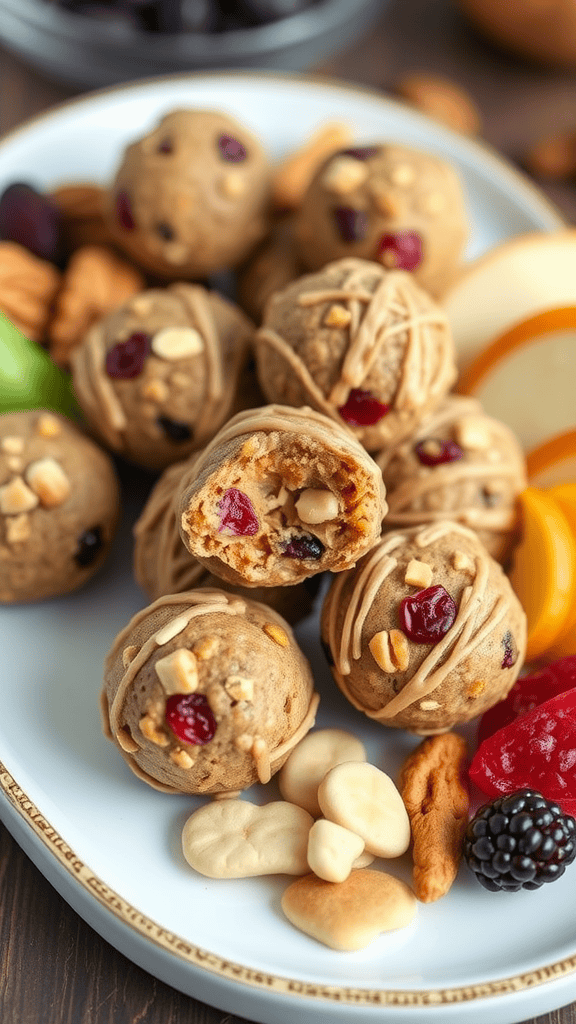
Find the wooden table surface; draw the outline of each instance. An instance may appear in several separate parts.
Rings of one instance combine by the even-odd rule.
[[[241,1018],[214,1009],[185,996],[153,978],[119,954],[76,915],[30,862],[0,823],[0,1021],[4,1024],[237,1024]],[[467,88],[479,106],[484,120],[483,138],[518,164],[530,146],[544,134],[576,128],[576,71],[546,70],[515,59],[485,43],[472,32],[448,0],[393,0],[368,38],[318,69],[321,73],[391,91],[400,74],[410,70],[423,70],[447,75]],[[46,108],[78,94],[71,88],[47,81],[0,46],[0,135]],[[542,186],[570,223],[576,223],[576,182]],[[528,1024],[576,1024],[576,1003],[532,1020]]]

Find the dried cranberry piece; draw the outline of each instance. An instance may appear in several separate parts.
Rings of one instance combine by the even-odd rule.
[[[413,271],[421,264],[423,257],[423,248],[421,236],[417,232],[407,231],[388,233],[383,234],[378,244],[377,257],[386,267],[409,271]]]
[[[313,535],[304,534],[299,536],[292,537],[285,545],[282,553],[286,557],[303,560],[310,559],[316,560],[320,559],[325,549],[321,541]]]
[[[240,141],[229,135],[225,134],[221,134],[218,139],[218,146],[222,159],[228,162],[236,163],[244,161],[247,155],[246,149]]]
[[[435,585],[405,598],[400,602],[399,617],[401,627],[409,638],[416,643],[435,644],[449,631],[456,617],[457,611],[455,602],[442,585]]]
[[[348,156],[360,161],[366,161],[377,155],[380,150],[378,146],[366,146],[362,147],[353,147],[342,150],[340,155]]]
[[[463,450],[454,440],[427,439],[415,445],[414,449],[419,460],[424,466],[433,466],[458,460],[464,455]]]
[[[130,379],[136,377],[142,372],[146,358],[150,349],[151,338],[146,332],[135,332],[126,340],[115,345],[106,353],[106,373],[113,379]]]
[[[178,739],[185,743],[192,745],[205,745],[212,739],[215,734],[217,726],[214,716],[205,696],[199,693],[173,694],[166,701],[165,719],[167,724]]]
[[[40,258],[60,264],[62,256],[61,219],[59,210],[51,200],[26,183],[14,183],[5,189],[0,198],[0,238],[18,243]]]
[[[576,656],[569,656],[555,662],[532,674],[518,679],[504,700],[499,702],[483,714],[479,724],[478,737],[479,744],[498,730],[559,694],[576,687]]]
[[[173,144],[171,138],[165,137],[167,138],[162,139],[158,146],[157,151],[159,154],[166,155],[173,153]]]
[[[221,523],[220,530],[236,536],[250,536],[256,534],[259,529],[259,523],[252,502],[248,496],[237,488],[228,488],[223,495],[217,506],[221,513],[220,517]]]
[[[371,391],[355,388],[350,391],[346,403],[337,410],[346,423],[357,426],[372,426],[381,420],[389,411],[389,405],[382,403],[372,395]]]
[[[366,237],[368,229],[368,216],[366,211],[355,209],[351,207],[336,207],[333,212],[336,225],[339,234],[342,240],[347,243],[352,242],[361,241]]]
[[[576,688],[572,688],[553,697],[505,725],[482,742],[473,758],[469,771],[471,780],[488,796],[511,793],[521,788],[535,788],[547,798],[556,802],[568,813],[576,798]]]
[[[504,649],[504,656],[501,665],[502,668],[514,667],[518,657],[518,650],[511,632],[508,630],[504,635],[502,642]]]
[[[184,442],[190,440],[192,436],[192,432],[190,426],[186,423],[181,421],[177,421],[161,415],[157,417],[157,422],[168,438],[175,442]]]
[[[120,190],[116,196],[116,213],[119,224],[127,231],[135,230],[136,224],[129,195],[125,190]]]
[[[82,533],[78,539],[78,545],[73,558],[80,567],[86,567],[93,563],[101,549],[103,544],[102,530],[100,526],[95,526]]]

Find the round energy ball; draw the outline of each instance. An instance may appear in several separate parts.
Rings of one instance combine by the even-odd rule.
[[[370,452],[411,434],[425,414],[445,396],[456,377],[453,339],[445,313],[406,271],[389,270],[371,261],[349,258],[330,263],[318,272],[305,275],[270,297],[262,324],[255,334],[257,369],[262,390],[269,401],[294,406],[309,405],[347,427]]]
[[[105,200],[107,222],[113,239],[136,263],[159,277],[174,280],[199,279],[217,271],[233,267],[245,259],[267,231],[271,184],[269,164],[260,142],[248,129],[223,112],[203,110],[182,109],[169,112],[152,131],[128,146]]]
[[[198,285],[178,283],[163,289],[151,289],[138,295],[93,326],[72,356],[72,375],[77,398],[95,435],[109,448],[132,462],[150,469],[162,469],[204,446],[227,419],[235,402],[240,377],[246,362],[253,325],[238,307],[215,292]]]
[[[296,250],[307,270],[318,270],[330,261],[345,257],[354,257],[374,260],[389,268],[403,269],[413,274],[421,286],[437,298],[441,296],[459,268],[469,229],[463,189],[457,171],[442,158],[396,144],[379,143],[342,150],[330,157],[315,175],[296,214],[295,229]]]
[[[0,601],[4,603],[29,602],[65,594],[80,587],[89,580],[105,561],[115,534],[119,513],[119,485],[114,465],[110,457],[63,416],[42,409],[2,414],[0,420]]]
[[[106,660],[102,705],[104,731],[117,745],[134,774],[163,792],[204,794],[237,792],[258,781],[265,782],[280,768],[295,745],[313,725],[318,701],[309,664],[297,645],[289,625],[269,607],[219,590],[202,588],[177,595],[166,595],[137,613],[117,637]]]
[[[384,535],[379,544],[352,569],[335,577],[322,608],[322,637],[336,682],[349,701],[368,716],[386,725],[404,728],[423,735],[446,731],[479,715],[507,695],[522,667],[526,646],[526,616],[500,565],[490,556],[476,534],[465,527],[447,520],[424,527],[417,527]]]
[[[518,527],[517,497],[527,484],[525,455],[512,430],[505,424],[486,415],[477,400],[449,394],[421,423],[412,436],[396,445],[391,445],[372,455],[383,472],[389,511],[383,526],[385,531],[435,522],[447,518],[463,524],[474,530],[495,559],[504,563],[513,545]]]

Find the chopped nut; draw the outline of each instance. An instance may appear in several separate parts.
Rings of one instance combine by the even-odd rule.
[[[198,673],[195,655],[186,648],[179,648],[155,662],[155,670],[167,695],[193,693],[198,687]]]
[[[475,569],[474,563],[470,557],[462,551],[456,550],[452,556],[452,565],[456,571],[462,571],[472,573],[474,573]]]
[[[71,492],[70,480],[59,463],[50,456],[31,463],[27,468],[25,475],[27,483],[38,497],[42,506],[48,508],[56,507],[62,504],[69,496]]]
[[[404,581],[407,585],[419,587],[425,589],[430,586],[433,576],[432,567],[428,564],[416,559],[412,559],[408,564],[405,574]]]
[[[52,437],[56,437],[60,435],[62,431],[62,425],[58,419],[53,415],[49,413],[44,413],[39,416],[36,428],[38,434],[43,437],[47,438]]]
[[[234,741],[234,746],[240,751],[246,753],[250,753],[254,742],[254,737],[246,732],[236,737]]]
[[[204,348],[204,342],[200,334],[195,328],[181,327],[167,327],[157,332],[152,338],[151,347],[155,355],[166,360],[177,360],[199,354]]]
[[[19,515],[8,517],[6,521],[6,540],[8,544],[14,544],[22,542],[28,539],[31,533],[30,521],[26,512]]]
[[[351,311],[341,304],[333,304],[329,309],[324,319],[324,325],[332,327],[345,328],[350,324],[352,317]]]
[[[214,655],[218,649],[219,641],[217,637],[205,637],[195,643],[192,649],[194,654],[198,660],[207,660],[214,656]]]
[[[140,649],[137,645],[129,645],[123,649],[122,656],[122,663],[124,668],[127,668],[134,659],[138,653]]]
[[[238,701],[252,701],[254,694],[254,684],[252,679],[236,676],[231,676],[225,681],[224,686],[227,692],[232,699]]]
[[[186,770],[192,767],[194,763],[194,760],[189,753],[181,749],[177,749],[170,751],[170,759],[179,767]]]
[[[21,477],[15,477],[7,484],[0,488],[0,512],[6,515],[15,515],[32,510],[38,505],[39,500],[37,495],[29,488]]]
[[[159,728],[156,723],[150,715],[145,715],[140,719],[139,726],[140,730],[147,740],[160,747],[164,747],[169,744],[169,740],[165,733]]]
[[[10,454],[17,455],[22,454],[24,447],[24,440],[22,437],[14,436],[5,436],[0,442],[2,450]]]
[[[161,403],[166,401],[170,393],[167,384],[162,380],[158,378],[154,378],[145,382],[141,390],[142,397],[152,402]]]
[[[220,177],[218,183],[218,187],[222,195],[230,199],[235,199],[245,195],[247,184],[245,176],[240,171],[230,171]]]
[[[464,448],[482,451],[487,449],[491,443],[490,435],[484,418],[480,416],[470,415],[461,418],[454,425],[454,429],[456,441]]]
[[[302,492],[295,504],[296,510],[301,521],[307,524],[314,525],[334,520],[339,514],[339,503],[337,497],[330,491],[322,489],[310,488]]]
[[[143,294],[141,295],[137,295],[131,302],[131,310],[139,317],[146,317],[154,310],[154,301],[148,294]]]
[[[484,680],[475,680],[469,684],[466,690],[466,696],[473,698],[477,697],[485,690],[486,684]]]
[[[375,634],[369,642],[369,649],[379,667],[385,672],[392,673],[396,671],[396,667],[392,659],[392,655],[389,635],[387,631],[383,630]]]
[[[390,630],[390,641],[392,653],[392,659],[396,666],[401,671],[405,671],[409,663],[409,646],[407,637],[401,630],[395,629]]]
[[[341,155],[334,158],[329,164],[322,177],[322,183],[326,189],[338,195],[345,195],[362,185],[368,177],[368,169],[364,163],[350,156]]]
[[[390,169],[388,176],[390,181],[396,185],[405,187],[412,185],[416,178],[416,171],[413,165],[406,163],[398,163]]]
[[[264,625],[263,628],[264,632],[277,644],[282,647],[289,647],[289,639],[285,631],[277,624],[269,622]]]
[[[424,700],[419,703],[419,709],[426,711],[437,710],[441,706],[439,702],[431,699],[432,700]]]
[[[461,87],[450,79],[425,73],[415,73],[404,76],[396,85],[394,90],[397,94],[428,115],[456,130],[468,135],[478,134],[481,129],[481,118],[477,107],[469,94]]]

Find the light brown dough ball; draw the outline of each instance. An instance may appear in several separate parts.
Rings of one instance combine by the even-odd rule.
[[[5,413],[0,418],[0,601],[4,603],[29,602],[65,594],[82,586],[100,567],[108,555],[117,524],[119,512],[119,486],[115,469],[110,457],[82,433],[67,418],[42,410]]]
[[[271,185],[271,173],[263,147],[253,133],[224,112],[180,109],[168,113],[153,131],[128,146],[105,201],[107,222],[115,242],[141,266],[156,275],[171,280],[200,279],[214,272],[235,266],[245,259],[267,232]]]
[[[446,518],[459,522],[474,530],[496,560],[505,561],[514,542],[518,524],[517,497],[527,484],[525,455],[513,432],[507,425],[486,415],[477,400],[449,394],[433,412],[423,419],[413,436],[394,446],[389,446],[374,454],[375,461],[380,465],[386,487],[389,512],[383,525],[385,531],[430,523]]]
[[[107,657],[102,702],[104,731],[117,745],[134,774],[161,791],[202,794],[238,792],[259,781],[266,782],[283,764],[293,747],[313,726],[318,701],[309,664],[297,645],[289,625],[269,607],[214,589],[202,589],[164,596],[137,614],[117,637]]]
[[[462,186],[456,170],[442,158],[397,144],[377,144],[343,150],[331,157],[316,174],[296,215],[295,232],[297,253],[308,270],[318,270],[330,261],[345,257],[353,257],[374,260],[389,268],[403,269],[412,273],[422,287],[436,297],[441,296],[458,269],[469,230],[468,219]]]
[[[347,258],[330,263],[320,271],[303,276],[269,299],[264,320],[255,337],[257,366],[261,387],[269,401],[295,406],[310,405],[349,429],[370,452],[412,433],[422,417],[442,399],[456,378],[453,338],[444,310],[404,271],[392,271],[367,260]]]
[[[326,597],[322,613],[322,636],[337,685],[355,707],[384,725],[400,727],[425,735],[446,731],[483,713],[508,693],[522,668],[526,644],[526,616],[502,569],[473,532],[455,523],[445,521],[422,528],[418,527],[385,535],[377,546],[351,570],[336,577]]]
[[[93,327],[72,356],[73,381],[78,400],[94,433],[107,447],[133,462],[150,469],[162,469],[204,446],[226,420],[234,405],[240,376],[246,361],[253,325],[237,306],[215,292],[198,285],[178,283],[163,289],[151,289],[136,296]]]
[[[237,414],[217,435],[182,478],[177,511],[181,536],[190,553],[213,574],[235,586],[260,587],[290,586],[325,571],[339,571],[350,566],[378,540],[387,507],[381,473],[373,460],[349,432],[314,410],[271,405]]]
[[[180,534],[176,505],[180,497],[180,484],[184,474],[188,472],[197,456],[192,456],[190,460],[167,467],[154,486],[140,516],[134,526],[134,573],[136,580],[151,601],[167,594],[174,594],[197,587],[220,587],[225,590],[260,602],[273,608],[292,625],[304,618],[311,612],[319,581],[316,576],[292,587],[251,588],[234,587],[208,572],[186,548]]]

